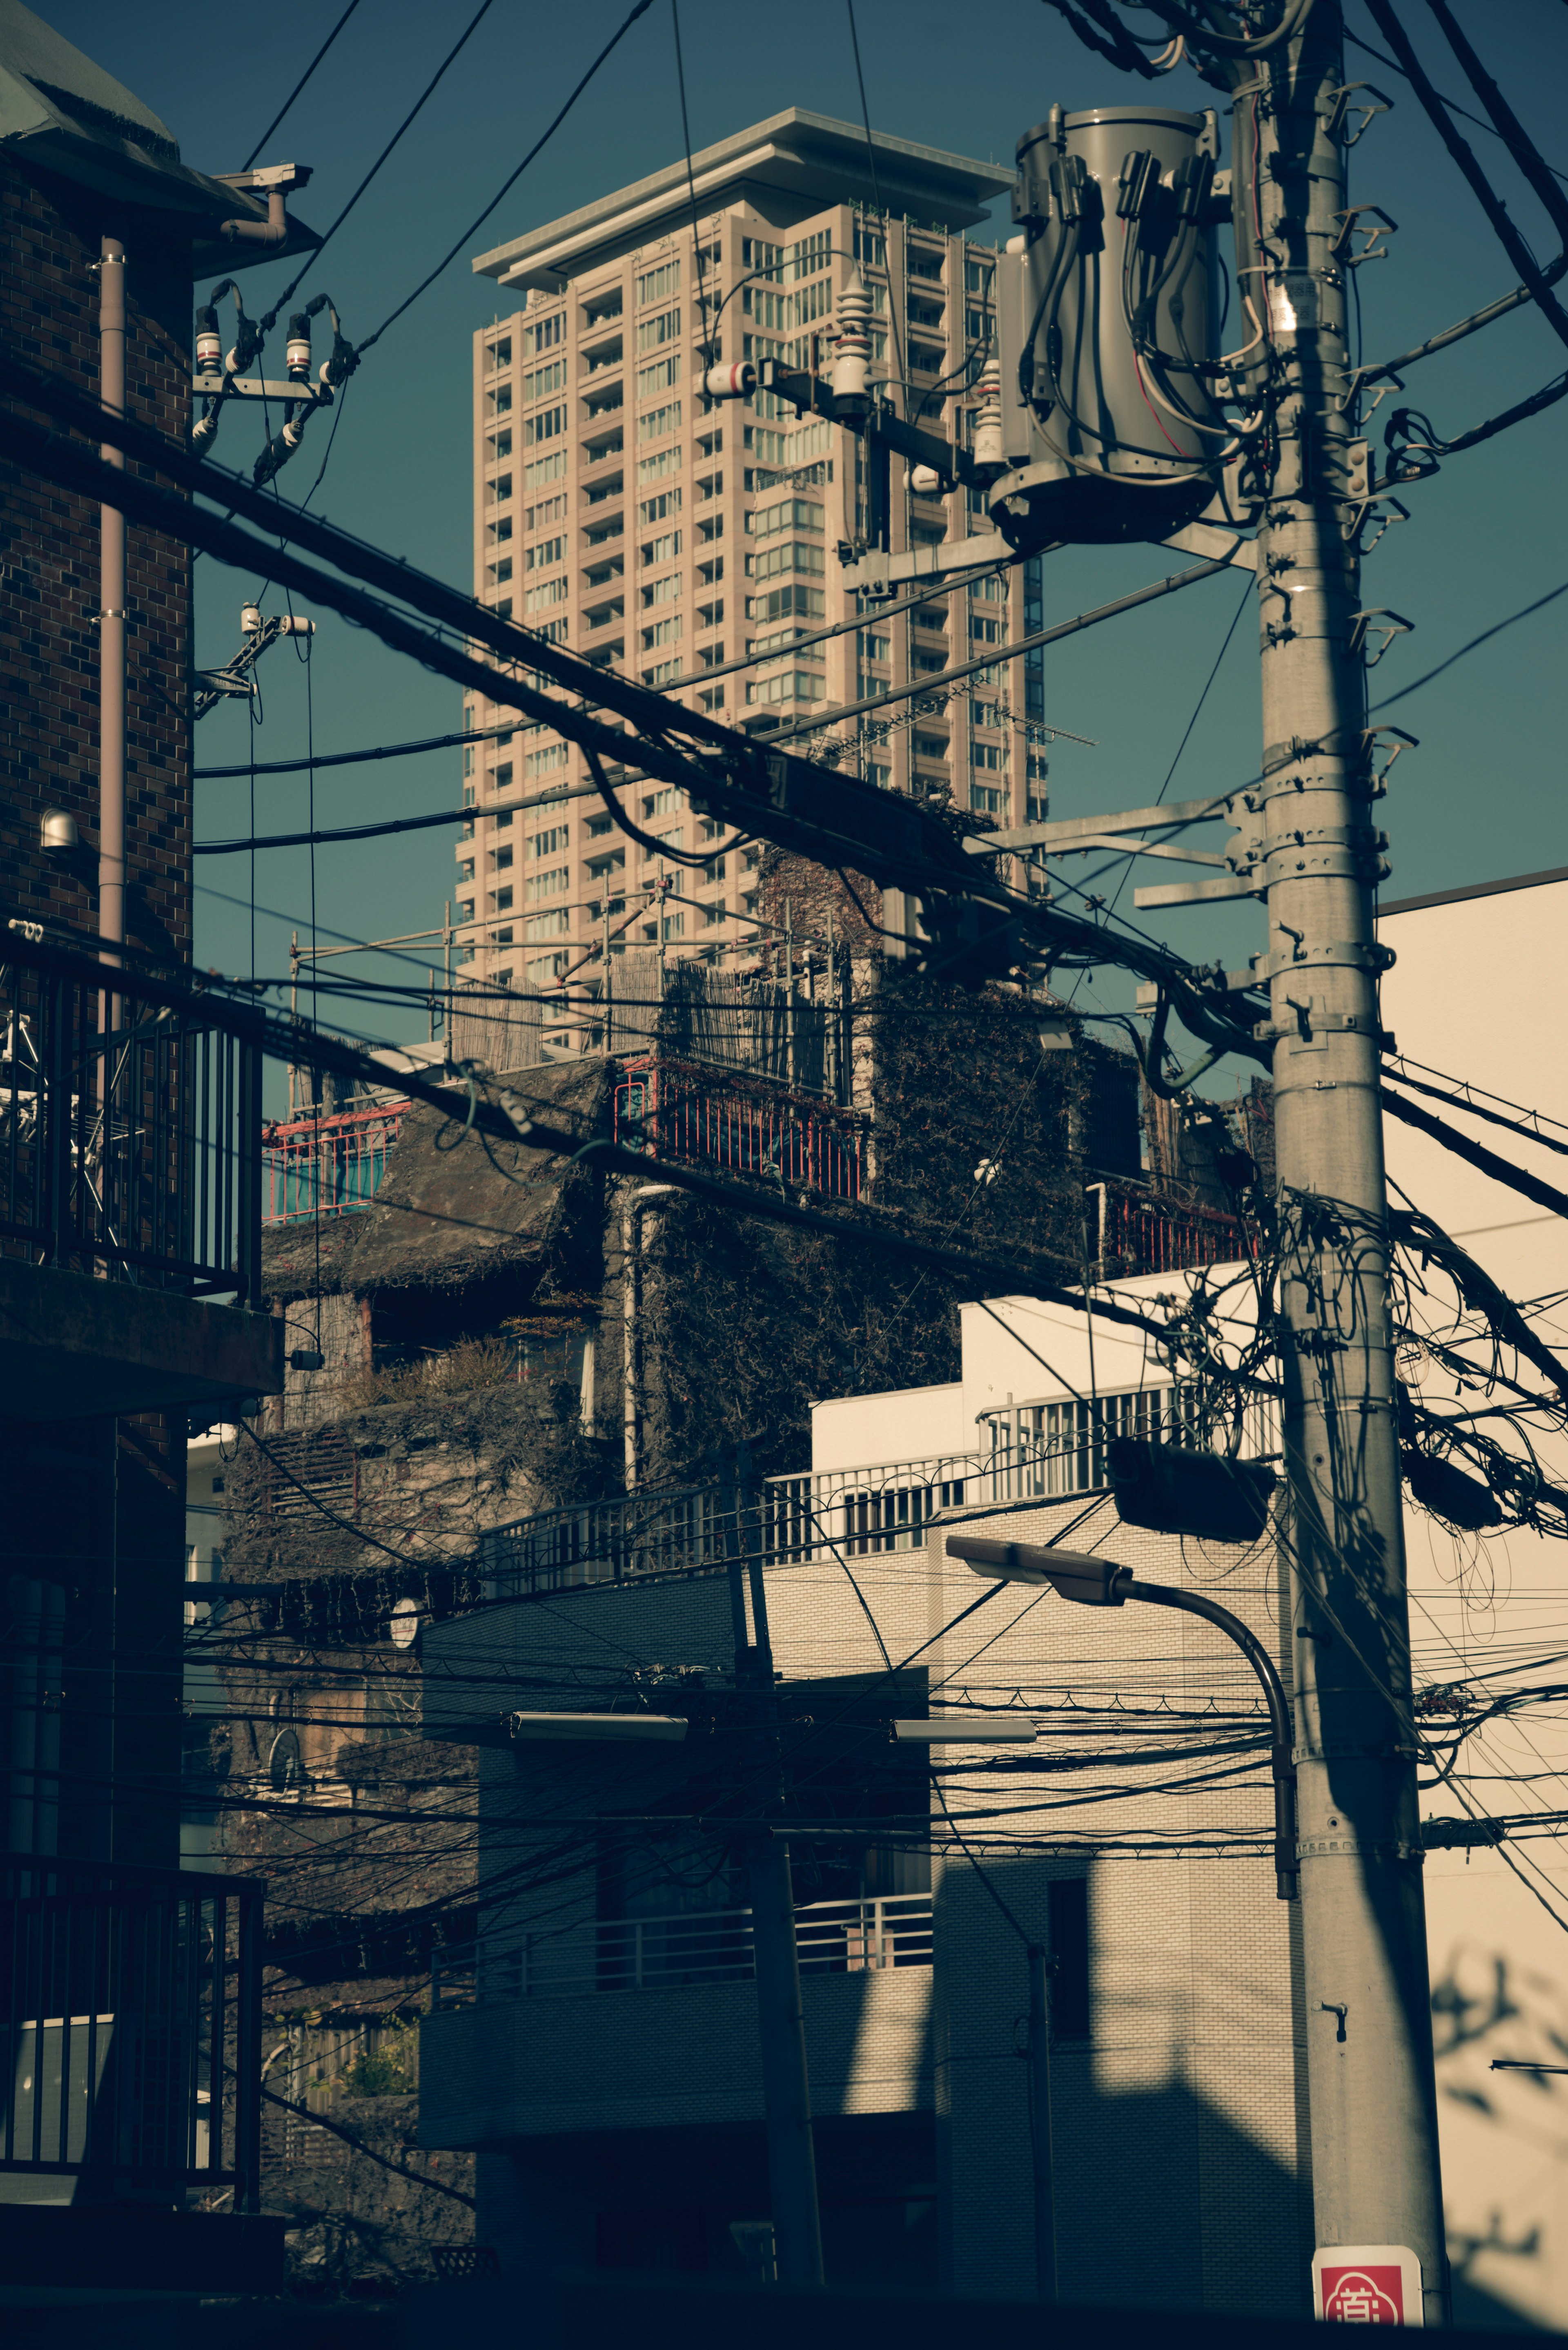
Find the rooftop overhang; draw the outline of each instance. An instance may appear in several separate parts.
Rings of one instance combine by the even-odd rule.
[[[699,214],[750,199],[774,225],[786,225],[838,202],[874,204],[956,231],[978,224],[991,204],[1014,186],[1013,171],[882,134],[874,134],[875,176],[861,128],[792,108],[693,156],[690,178],[683,160],[475,258],[472,269],[514,290],[558,291],[564,283],[691,222],[693,182]]]
[[[191,1299],[171,1292],[0,1258],[0,1414],[24,1421],[125,1415],[182,1406],[205,1409],[213,1419],[234,1413],[243,1399],[282,1392],[284,1323],[280,1317]]]
[[[31,172],[85,189],[173,240],[191,239],[192,275],[228,272],[313,251],[321,238],[303,224],[290,219],[286,241],[273,245],[220,236],[221,224],[231,220],[264,224],[269,217],[266,198],[192,170],[181,161],[178,145],[159,118],[139,99],[16,0],[0,0],[0,148]]]

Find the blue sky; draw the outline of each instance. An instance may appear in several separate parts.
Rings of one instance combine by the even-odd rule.
[[[1397,897],[1568,864],[1562,775],[1564,598],[1461,664],[1392,713],[1420,738],[1384,806]],[[356,340],[402,299],[506,178],[624,12],[620,0],[556,11],[500,0],[301,293],[329,290]],[[470,334],[497,314],[497,290],[460,259],[379,346],[349,389],[318,506],[332,519],[460,585],[470,581]],[[1413,622],[1376,673],[1393,692],[1484,628],[1568,578],[1562,516],[1567,400],[1407,494],[1412,520],[1389,535],[1365,571],[1365,598]],[[1059,99],[1070,107],[1117,102],[1135,87],[1087,52],[1039,0],[994,0],[982,17],[919,0],[858,0],[871,119],[877,129],[984,158],[1010,159],[1019,133]],[[161,113],[197,168],[238,170],[338,11],[283,0],[246,16],[181,0],[54,0],[38,13]],[[1047,660],[1047,716],[1098,746],[1058,745],[1052,765],[1054,815],[1140,805],[1160,787],[1241,597],[1239,575],[1209,583],[1075,640]],[[1397,99],[1353,154],[1353,200],[1381,204],[1400,224],[1388,260],[1363,272],[1366,358],[1397,352],[1509,288],[1515,279],[1482,214],[1399,79],[1352,49],[1350,70]],[[470,10],[365,0],[261,161],[299,160],[315,167],[300,214],[325,227],[451,44]],[[846,12],[839,0],[801,0],[786,13],[685,0],[681,13],[693,140],[699,146],[791,103],[852,119],[858,114]],[[669,0],[657,0],[474,244],[481,250],[679,156],[680,133]],[[315,744],[321,753],[455,730],[460,694],[322,613],[313,674]],[[359,939],[438,922],[452,870],[450,835],[441,832],[317,852],[318,919]],[[1405,396],[1451,436],[1548,380],[1567,357],[1544,322],[1527,310],[1409,373]],[[1568,169],[1551,94],[1563,88],[1568,26],[1559,0],[1513,0],[1504,12],[1463,0],[1459,14],[1551,162]],[[1246,614],[1181,760],[1171,795],[1194,796],[1251,775],[1260,747],[1254,621]],[[456,753],[318,776],[317,822],[355,824],[452,805],[459,790]],[[1065,618],[1172,567],[1162,550],[1067,549],[1047,559],[1045,618]],[[244,859],[199,860],[198,961],[238,971],[250,967],[249,914],[209,892],[245,893]],[[307,857],[285,850],[260,860],[259,969],[284,972],[289,927],[310,910]],[[1148,918],[1183,952],[1234,962],[1262,943],[1262,910],[1248,906]],[[285,645],[267,655],[259,758],[296,757],[306,746],[306,675]],[[234,650],[247,579],[200,561],[198,660],[215,665]],[[198,837],[248,829],[247,785],[198,784]],[[197,764],[224,764],[247,756],[244,711],[230,704],[200,724]],[[1542,255],[1553,251],[1546,223],[1490,138],[1473,139]],[[258,828],[291,829],[306,817],[305,779],[279,777],[257,786]],[[1467,98],[1424,10],[1405,12],[1441,88]],[[286,280],[276,264],[245,273],[246,307],[260,311]],[[313,477],[325,440],[318,424],[282,485],[296,498]],[[219,454],[235,466],[254,455],[246,421],[228,420]],[[1196,108],[1211,95],[1179,68],[1160,97]],[[1365,11],[1349,0],[1348,27],[1381,47]],[[410,1017],[388,1015],[379,1033],[415,1034]]]

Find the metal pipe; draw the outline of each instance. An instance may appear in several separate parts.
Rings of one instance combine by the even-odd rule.
[[[628,1193],[623,1204],[621,1224],[622,1255],[624,1475],[627,1492],[635,1491],[640,1476],[640,1334],[639,1222],[644,1206],[653,1198],[672,1193],[680,1187],[663,1183],[639,1187]]]
[[[126,691],[126,523],[119,508],[100,505],[99,685],[99,926],[101,938],[117,945],[125,941],[126,851],[125,775]],[[106,235],[101,242],[99,271],[99,403],[109,413],[125,414],[126,257],[120,240]],[[104,443],[99,452],[102,462],[123,472],[125,456],[118,447]]]
[[[281,245],[288,235],[285,190],[274,186],[267,191],[268,218],[265,224],[235,218],[220,223],[219,234],[228,241],[240,241],[265,246]]]

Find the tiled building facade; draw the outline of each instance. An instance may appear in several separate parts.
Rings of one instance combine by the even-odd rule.
[[[855,438],[760,390],[747,401],[707,398],[705,369],[769,359],[829,373],[836,304],[852,267],[872,297],[873,376],[892,383],[894,406],[939,432],[962,435],[993,329],[994,248],[969,234],[1012,177],[997,168],[878,138],[877,206],[861,132],[793,109],[694,157],[695,209],[683,163],[483,255],[473,265],[526,304],[473,338],[474,582],[481,599],[579,655],[756,734],[818,728],[808,745],[893,790],[950,793],[955,805],[1008,824],[1044,813],[1043,675],[1024,659],[999,663],[940,702],[833,723],[840,706],[946,670],[1038,624],[1038,567],[1027,565],[888,617],[848,586],[840,556],[866,530],[867,490]],[[468,974],[532,991],[622,946],[655,943],[734,965],[756,948],[758,851],[692,809],[674,786],[627,783],[627,813],[664,846],[706,862],[682,868],[628,839],[600,804],[581,754],[543,728],[505,729],[506,713],[476,698],[466,703],[465,789],[475,814],[457,850],[456,909]],[[895,463],[890,531],[895,550],[940,544],[990,528],[967,494],[920,495]],[[863,625],[813,643],[824,629],[859,619]]]

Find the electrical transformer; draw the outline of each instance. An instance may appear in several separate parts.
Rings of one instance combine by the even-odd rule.
[[[1011,544],[1026,550],[1052,543],[1157,540],[1197,517],[1213,501],[1227,460],[1236,453],[1232,428],[1216,408],[1213,217],[1229,212],[1216,202],[1217,117],[1130,106],[1067,113],[1059,107],[1019,140],[1014,214],[1023,230],[999,259],[997,277],[1002,472],[989,494],[992,521]]]

